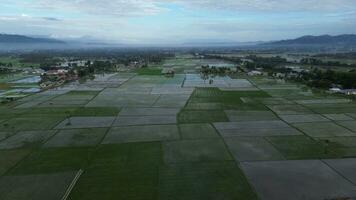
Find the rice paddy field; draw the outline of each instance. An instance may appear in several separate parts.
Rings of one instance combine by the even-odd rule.
[[[30,75],[23,73],[14,73],[10,74],[0,74],[0,102],[4,102],[6,98],[15,98],[15,99],[24,97],[40,91],[40,88],[39,83],[41,79],[39,75]]]
[[[0,200],[7,200],[57,200],[122,200],[273,200],[299,200],[356,199],[356,103],[348,99],[314,93],[305,86],[276,80],[267,77],[249,78],[245,76],[227,77],[216,77],[213,83],[205,82],[198,74],[184,73],[184,70],[192,70],[199,64],[213,62],[209,60],[200,60],[198,64],[192,57],[180,57],[166,61],[167,66],[173,64],[183,70],[170,78],[159,75],[156,69],[138,71],[134,73],[119,73],[101,76],[84,83],[70,83],[61,87],[34,94],[0,106]]]

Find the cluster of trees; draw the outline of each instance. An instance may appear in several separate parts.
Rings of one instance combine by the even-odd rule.
[[[115,64],[109,61],[97,61],[97,60],[92,63],[94,64],[87,63],[88,69],[91,73],[95,73],[110,72],[115,71]]]
[[[12,72],[12,70],[6,67],[0,67],[0,74],[7,74]]]
[[[13,65],[12,63],[6,63],[0,62],[0,66],[6,67],[10,68],[14,66]]]
[[[161,63],[163,60],[169,57],[173,57],[173,54],[169,54],[156,52],[143,52],[136,54],[129,53],[121,55],[120,56],[115,58],[116,63],[125,65],[129,65],[134,62],[142,63],[145,65],[149,64],[147,63],[156,64]]]
[[[201,66],[201,73],[204,74],[222,75],[224,75],[228,74],[232,72],[230,68],[226,67],[218,67],[206,65],[207,66]]]
[[[114,71],[114,64],[113,64],[109,61],[94,61],[91,65],[91,63],[89,60],[85,65],[84,67],[80,66],[73,66],[69,72],[69,74],[74,74],[75,70],[77,72],[77,76],[81,78],[86,77],[92,77],[95,73],[99,73],[110,72]]]
[[[300,73],[296,76],[290,76],[295,81],[301,82],[309,86],[317,88],[328,89],[333,86],[338,85],[345,89],[351,89],[356,88],[356,70],[352,70],[348,72],[329,70],[325,71],[316,68],[311,71],[304,71]],[[253,62],[244,62],[245,68],[252,70],[258,68],[262,68],[270,74],[277,73],[275,72],[287,74],[291,72],[292,70],[284,67],[284,63],[285,64],[289,62],[287,60],[278,56],[272,57],[261,57],[254,55],[250,55],[245,58]],[[338,62],[323,62],[322,60],[314,58],[305,58],[300,61],[301,64],[319,65],[328,66],[345,66],[346,64]],[[237,58],[230,58],[218,56],[209,56],[212,58],[228,60],[238,64],[242,64],[241,59]],[[207,66],[201,68],[208,73],[213,70]],[[344,56],[351,57],[355,56],[356,58],[356,53],[354,54],[341,55]],[[356,67],[356,65],[346,65],[349,67]]]
[[[321,66],[335,66],[340,67],[344,66],[349,67],[356,67],[356,65],[354,64],[350,64],[342,63],[338,61],[325,61],[325,62],[319,59],[313,58],[304,58],[299,62],[302,64],[314,65]]]
[[[245,67],[250,70],[253,70],[257,68],[263,68],[267,70],[272,69],[283,64],[287,63],[287,60],[284,58],[279,57],[281,56],[267,57],[262,57],[254,55],[250,55],[245,57],[245,59],[249,59],[253,62],[243,62],[242,58],[234,57],[228,57],[217,55],[206,55],[205,58],[209,58],[220,59],[234,63],[239,65],[244,64]]]
[[[245,58],[252,60],[254,62],[247,62],[245,63],[245,67],[249,69],[263,68],[267,70],[270,69],[272,69],[281,65],[287,63],[287,60],[278,56],[270,57],[261,57],[254,55],[250,55]]]
[[[155,64],[161,63],[165,59],[169,57],[173,57],[175,55],[172,53],[159,50],[145,50],[111,49],[102,49],[100,50],[86,50],[76,51],[70,50],[42,51],[38,51],[34,52],[26,53],[19,55],[21,59],[21,62],[30,63],[38,63],[43,70],[50,70],[59,63],[63,62],[64,58],[68,59],[89,60],[97,60],[93,66],[98,68],[97,71],[113,71],[115,64],[120,64],[128,66],[133,63],[138,63],[142,65]]]
[[[314,56],[316,57],[325,57],[337,59],[356,59],[356,52],[349,52],[345,53],[336,53],[331,54],[325,53],[327,54],[320,54]]]
[[[294,78],[294,80],[302,82],[312,87],[327,89],[333,86],[334,85],[339,85],[346,89],[349,89],[356,88],[356,73],[355,71],[347,72],[343,72],[330,70],[324,71],[317,69],[312,70],[314,71],[308,72],[302,72],[298,77]]]
[[[236,64],[241,64],[242,62],[242,60],[240,58],[236,57],[229,57],[217,55],[205,55],[203,56],[207,59],[219,59],[223,60]]]
[[[9,74],[14,72],[18,70],[16,69],[15,68],[14,70],[13,65],[12,63],[8,63],[0,62],[0,74]]]

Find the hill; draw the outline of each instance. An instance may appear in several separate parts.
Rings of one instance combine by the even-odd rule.
[[[356,45],[356,35],[352,34],[343,34],[345,35],[331,36],[331,35],[311,36],[309,35],[294,39],[284,40],[266,43],[263,44],[266,45]]]
[[[36,38],[20,35],[4,34],[0,34],[0,43],[14,43],[12,44],[21,43],[31,44],[48,43],[46,44],[52,43],[57,44],[61,44],[65,43],[65,42],[58,40],[47,38]]]

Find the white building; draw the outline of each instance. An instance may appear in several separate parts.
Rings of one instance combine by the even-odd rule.
[[[246,74],[249,76],[258,76],[263,75],[263,73],[259,71],[255,70],[251,71]]]

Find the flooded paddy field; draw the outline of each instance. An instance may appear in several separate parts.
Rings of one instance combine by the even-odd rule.
[[[0,99],[13,98],[19,98],[27,96],[31,94],[36,93],[41,91],[39,84],[40,80],[41,80],[40,76],[34,75],[14,74],[10,74],[12,75],[0,75]]]

